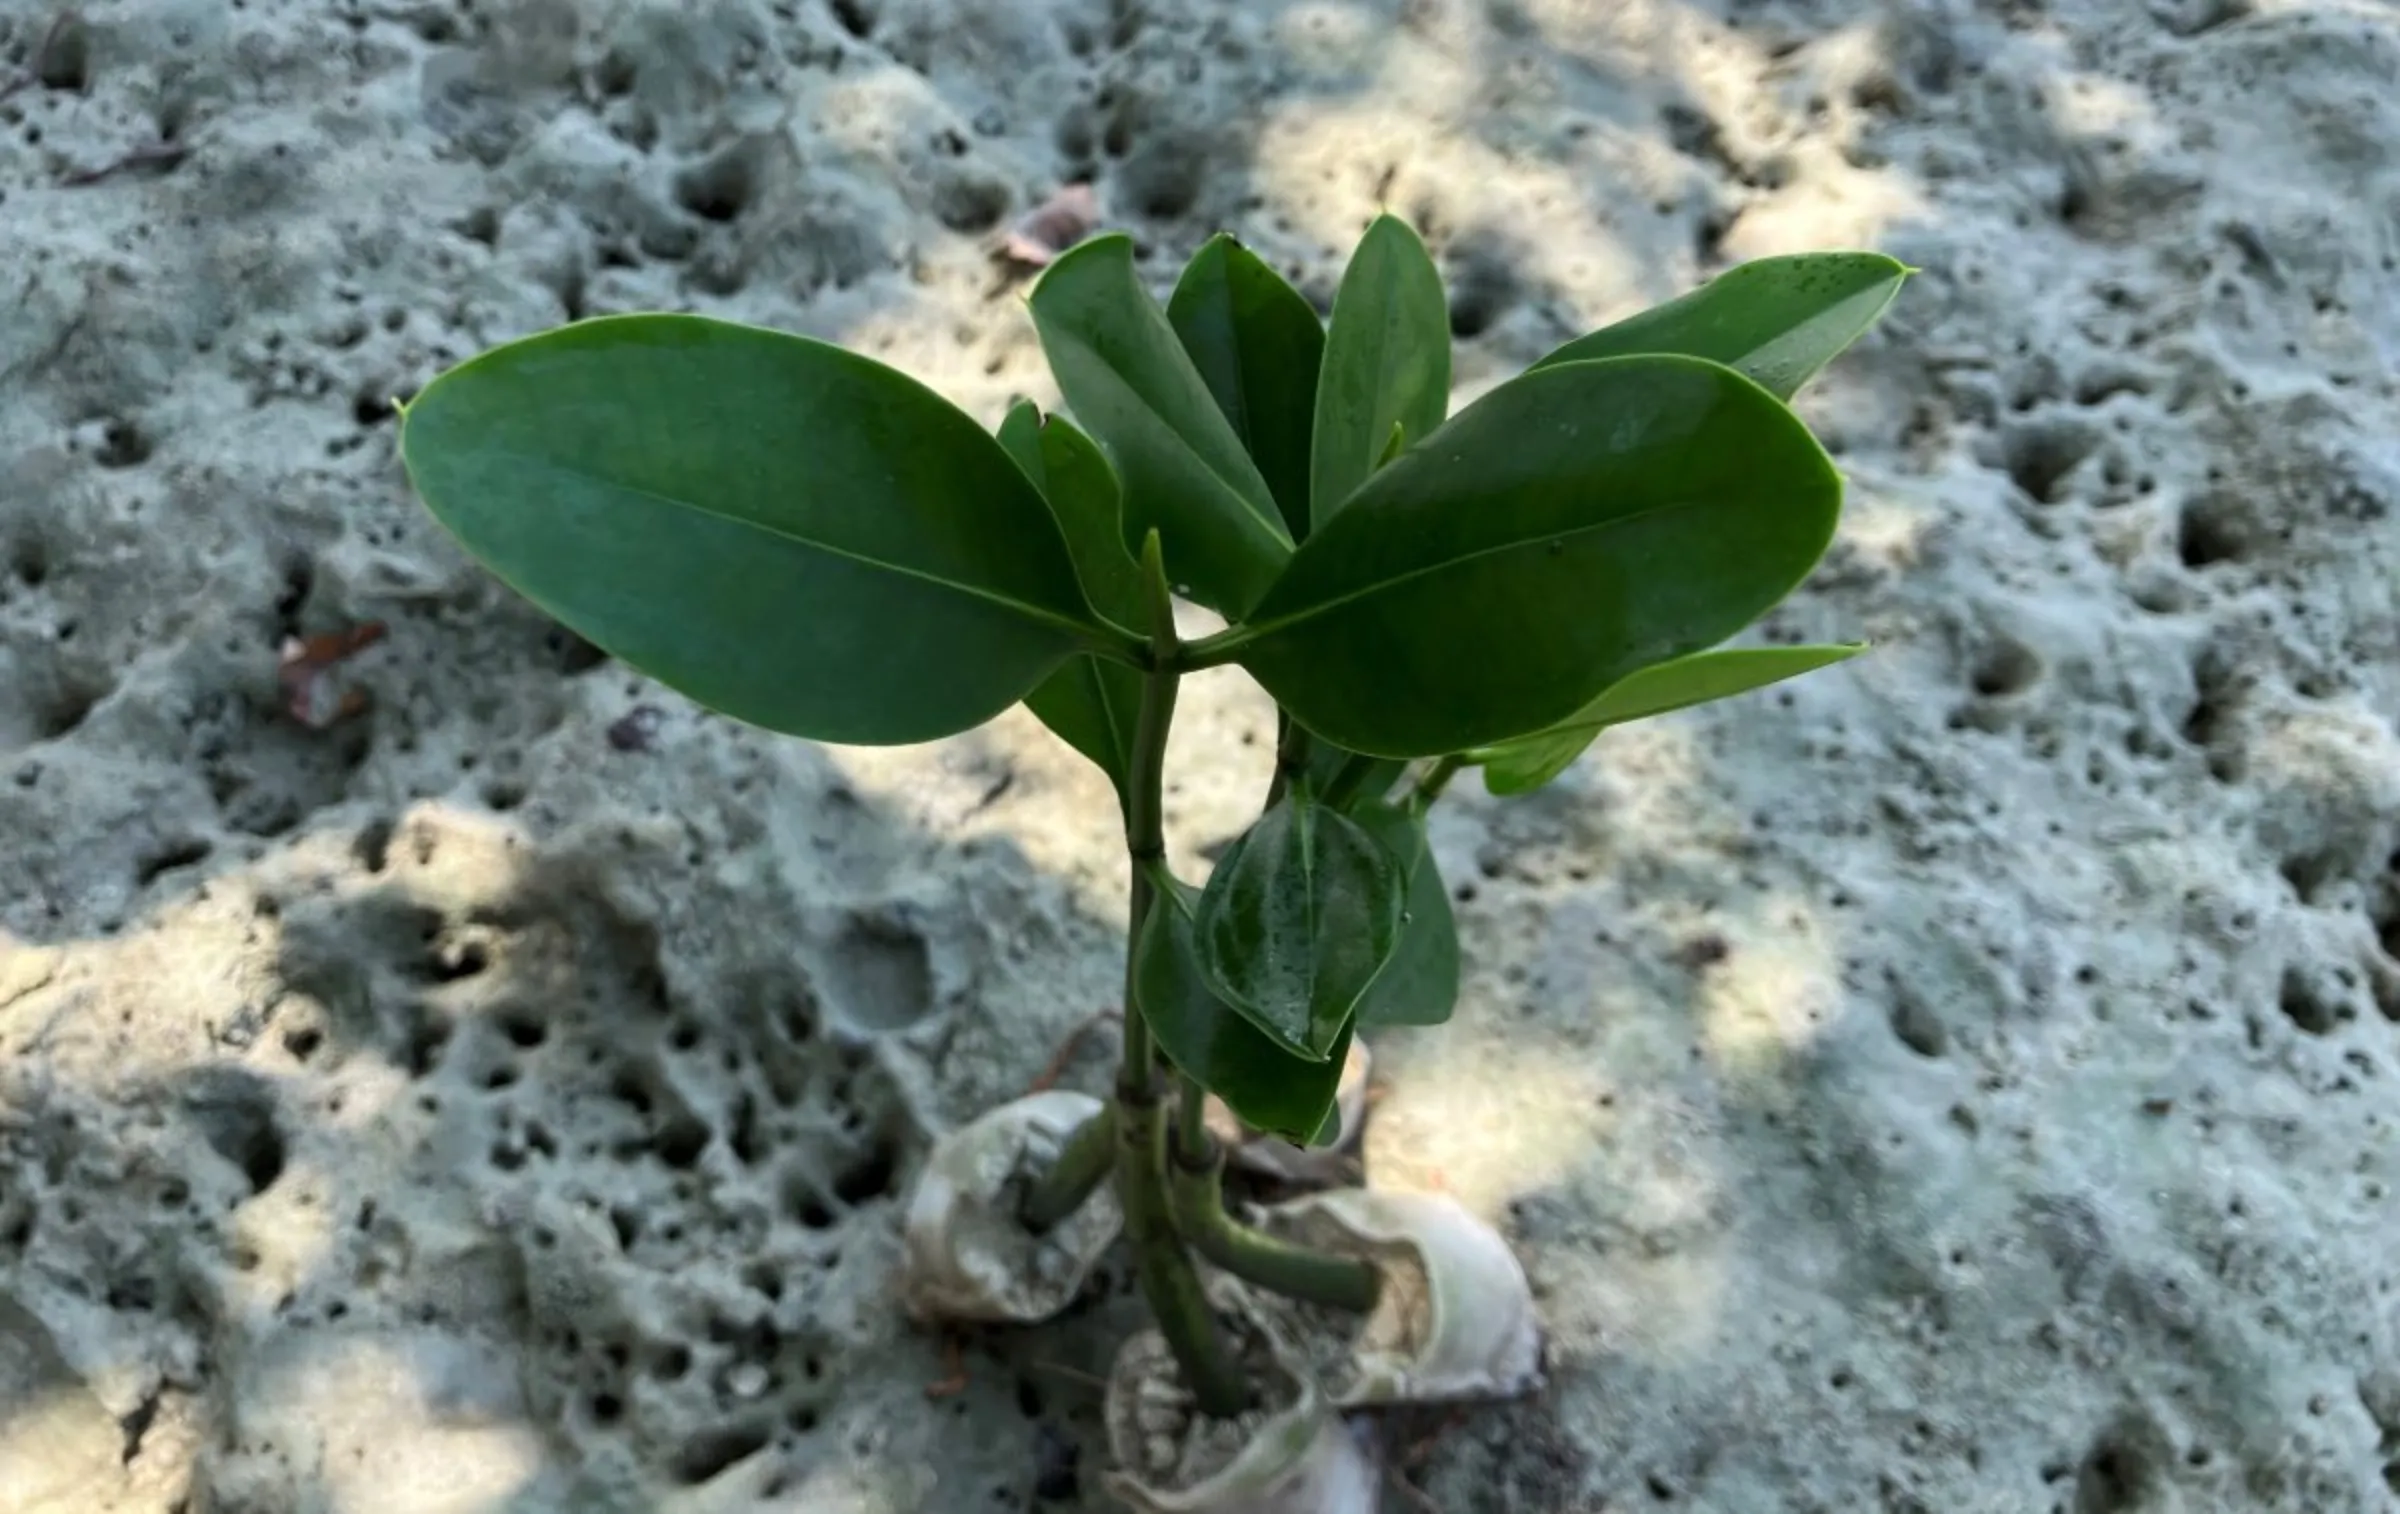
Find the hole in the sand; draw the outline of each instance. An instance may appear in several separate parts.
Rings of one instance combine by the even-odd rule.
[[[389,818],[378,818],[361,829],[353,841],[351,850],[355,860],[370,874],[380,874],[388,867],[390,845],[396,830],[396,823]]]
[[[866,0],[832,0],[831,7],[837,22],[853,37],[862,40],[870,38],[876,26],[877,16],[874,7]]]
[[[431,1074],[439,1064],[450,1035],[450,1026],[421,1005],[415,1005],[409,1012],[411,1022],[404,1031],[402,1049],[402,1065],[413,1078],[422,1078]]]
[[[671,1169],[688,1170],[694,1167],[712,1139],[712,1134],[703,1122],[688,1113],[678,1115],[665,1121],[654,1137],[653,1147],[662,1162]]]
[[[137,866],[136,879],[138,886],[147,886],[168,872],[199,865],[212,854],[212,844],[203,839],[189,838],[170,843],[143,858]]]
[[[677,202],[690,212],[706,220],[723,223],[735,220],[749,205],[756,189],[753,153],[738,147],[721,152],[706,162],[687,169],[675,176],[673,190]]]
[[[46,546],[38,540],[28,537],[19,539],[11,554],[11,570],[20,583],[29,588],[40,587],[50,574],[50,559]]]
[[[547,1022],[532,1011],[511,1012],[502,1018],[500,1023],[504,1033],[511,1044],[521,1049],[534,1049],[544,1044],[548,1034]]]
[[[282,588],[273,606],[277,624],[276,637],[277,641],[300,635],[300,618],[313,589],[313,567],[305,558],[294,557],[286,561],[282,574]]]
[[[735,1101],[727,1144],[738,1161],[745,1166],[756,1165],[764,1153],[759,1133],[755,1100],[745,1091]]]
[[[286,1162],[286,1142],[277,1120],[273,1086],[255,1075],[221,1068],[192,1094],[188,1110],[202,1137],[213,1150],[243,1173],[253,1194],[265,1192],[283,1172]]]
[[[2090,453],[2096,439],[2090,429],[2058,420],[2021,427],[2009,433],[2004,443],[2005,466],[2013,482],[2030,498],[2044,504],[2058,503],[2064,481]]]
[[[136,466],[148,460],[153,454],[153,445],[147,435],[132,421],[114,417],[104,423],[101,444],[94,456],[95,461],[103,468],[118,469]]]
[[[83,724],[99,702],[99,694],[80,687],[68,686],[58,690],[40,711],[37,729],[42,740],[56,740],[71,734]]]
[[[895,1191],[899,1156],[896,1144],[887,1134],[879,1134],[867,1149],[836,1176],[835,1197],[843,1204],[855,1208],[891,1195]]]
[[[458,981],[480,975],[490,966],[489,950],[482,941],[471,940],[460,943],[444,944],[429,952],[424,968],[425,976],[435,982],[445,983]]]
[[[62,9],[58,19],[50,25],[32,60],[32,74],[41,86],[50,90],[83,93],[90,85],[90,38],[88,29],[74,11]]]
[[[1120,177],[1127,203],[1140,215],[1154,219],[1173,219],[1188,213],[1197,201],[1205,166],[1204,154],[1196,143],[1176,139],[1153,142],[1127,162]]]
[[[2128,1514],[2147,1500],[2150,1485],[2157,1480],[2147,1456],[2113,1435],[2098,1442],[2076,1472],[2074,1514]]]
[[[2020,642],[2004,637],[1987,647],[1977,660],[1972,675],[1972,687],[1977,695],[1988,698],[2008,697],[2026,692],[2042,677],[2043,667],[2039,656]]]
[[[2218,563],[2238,561],[2250,551],[2249,534],[2231,501],[2222,496],[2206,495],[2188,502],[2179,516],[2177,543],[2178,557],[2187,569],[2198,570]]]
[[[772,1439],[766,1427],[759,1424],[739,1424],[700,1431],[688,1440],[675,1457],[673,1464],[674,1475],[686,1486],[697,1486],[711,1481],[732,1467],[765,1449]]]
[[[1890,1023],[1896,1037],[1913,1052],[1930,1059],[1943,1057],[1949,1048],[1947,1029],[1940,1017],[1909,993],[1902,992],[1896,996],[1890,1010]]]
[[[1518,298],[1518,281],[1512,258],[1498,244],[1470,238],[1452,251],[1450,322],[1453,337],[1470,340],[1491,328]]]
[[[2309,1034],[2322,1036],[2331,1033],[2341,1021],[2341,1007],[2326,996],[2311,975],[2296,967],[2284,971],[2279,991],[2278,1004],[2285,1016],[2299,1029]]]
[[[2279,871],[2303,903],[2313,903],[2318,893],[2336,878],[2341,870],[2341,859],[2331,851],[2322,850],[2287,857],[2279,865]]]
[[[787,1184],[785,1196],[786,1211],[807,1230],[826,1230],[837,1224],[838,1216],[829,1203],[805,1180],[796,1179]]]
[[[283,1044],[287,1052],[296,1060],[306,1063],[323,1044],[324,1036],[321,1030],[312,1026],[296,1026],[286,1031],[283,1036]]]

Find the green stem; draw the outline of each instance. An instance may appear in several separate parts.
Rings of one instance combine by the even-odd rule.
[[[1361,753],[1352,753],[1344,761],[1320,797],[1323,804],[1330,809],[1343,809],[1376,765],[1379,760]]]
[[[1251,1400],[1240,1370],[1219,1333],[1191,1253],[1178,1233],[1168,1193],[1163,1083],[1153,1038],[1138,1006],[1135,966],[1137,945],[1157,895],[1151,871],[1163,861],[1163,766],[1179,680],[1173,653],[1178,641],[1156,532],[1145,541],[1142,567],[1151,598],[1153,665],[1145,677],[1131,759],[1126,835],[1131,879],[1126,957],[1123,1056],[1115,1090],[1117,1147],[1115,1171],[1126,1234],[1142,1290],[1200,1411],[1215,1418],[1235,1417]]]
[[[1374,1307],[1381,1277],[1373,1264],[1360,1259],[1337,1257],[1287,1243],[1234,1221],[1225,1210],[1222,1192],[1222,1157],[1211,1142],[1203,1160],[1195,1165],[1178,1151],[1170,1181],[1176,1226],[1185,1239],[1207,1260],[1239,1278],[1284,1296],[1361,1314]]]
[[[1282,799],[1292,782],[1304,775],[1308,765],[1311,739],[1306,731],[1286,713],[1279,710],[1279,730],[1276,764],[1264,808],[1270,809]]]
[[[1452,755],[1441,758],[1418,782],[1409,798],[1411,807],[1420,811],[1429,806],[1438,798],[1455,775],[1464,765],[1463,757]]]
[[[1178,1120],[1175,1128],[1173,1152],[1178,1162],[1205,1160],[1210,1150],[1211,1137],[1206,1126],[1206,1089],[1186,1074],[1179,1078]]]
[[[1114,1106],[1106,1106],[1071,1133],[1051,1167],[1030,1185],[1020,1200],[1019,1220],[1036,1235],[1046,1233],[1075,1213],[1110,1175],[1117,1156]]]

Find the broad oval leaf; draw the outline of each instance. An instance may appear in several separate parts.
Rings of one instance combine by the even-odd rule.
[[[503,582],[601,649],[703,704],[763,728],[846,744],[901,744],[936,739],[977,725],[1023,697],[1068,656],[1102,639],[1044,499],[972,419],[908,376],[826,342],[694,315],[627,315],[589,320],[494,348],[440,375],[403,411],[401,450],[410,480],[434,517]]]
[[[1482,765],[1488,792],[1502,796],[1526,793],[1546,785],[1575,762],[1605,728],[1745,693],[1849,659],[1865,650],[1864,644],[1709,650],[1644,669],[1616,683],[1569,720],[1540,733],[1469,753],[1469,760]]]
[[[1200,891],[1178,882],[1155,898],[1138,940],[1134,966],[1134,990],[1137,1006],[1163,1053],[1183,1072],[1220,1097],[1244,1123],[1305,1145],[1335,1116],[1336,1095],[1353,1031],[1346,1025],[1326,1060],[1302,1059],[1281,1047],[1210,989],[1194,936],[1194,922]]]
[[[1188,264],[1168,304],[1168,318],[1187,353],[1269,487],[1292,538],[1307,534],[1312,420],[1326,331],[1314,308],[1274,270],[1229,235],[1219,234],[1206,243]]]
[[[1153,529],[1160,531],[1169,576],[1190,598],[1236,621],[1246,615],[1289,560],[1292,542],[1271,491],[1161,310],[1139,282],[1128,237],[1113,234],[1088,240],[1064,254],[1047,269],[1029,297],[1033,319],[1066,405],[1108,455],[1125,487],[1123,538],[1129,551]]]
[[[1446,1023],[1456,1006],[1461,980],[1460,950],[1448,890],[1427,841],[1423,817],[1395,805],[1370,802],[1352,813],[1400,864],[1404,879],[1405,899],[1398,942],[1392,956],[1358,1004],[1354,1023],[1361,1029],[1395,1026],[1425,1027]]]
[[[1001,440],[1042,490],[1061,527],[1087,595],[1103,617],[1128,630],[1146,618],[1138,568],[1124,549],[1118,525],[1120,490],[1112,470],[1093,442],[1060,416],[1042,417],[1030,403],[1014,407],[1001,427]],[[1095,653],[1073,656],[1027,697],[1025,703],[1042,723],[1109,775],[1123,805],[1131,767],[1132,746],[1143,681],[1138,669]]]
[[[1401,874],[1393,858],[1359,825],[1296,789],[1267,810],[1222,858],[1203,892],[1194,929],[1210,987],[1288,1052],[1314,1061],[1330,1055],[1361,997],[1394,951],[1403,903]]]
[[[1293,717],[1321,738],[1373,756],[1439,756],[1521,736],[1564,720],[1629,672],[1723,642],[1788,593],[1823,555],[1839,513],[1841,481],[1808,429],[1774,397],[1730,369],[1704,360],[1660,355],[1566,364],[1527,373],[1484,396],[1380,472],[1309,540],[1228,648]]]
[[[1438,270],[1413,230],[1396,218],[1385,214],[1372,223],[1352,257],[1335,297],[1315,399],[1310,521],[1312,531],[1330,519],[1393,451],[1422,441],[1442,424],[1450,402],[1451,350],[1446,298]]]
[[[1788,402],[1809,379],[1874,325],[1891,303],[1912,270],[1886,255],[1860,252],[1832,252],[1761,258],[1731,268],[1697,289],[1562,346],[1533,365],[1535,369],[1562,363],[1646,353],[1671,353],[1711,359],[1736,369]]]

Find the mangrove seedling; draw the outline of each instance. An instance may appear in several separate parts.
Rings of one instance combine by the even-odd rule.
[[[1525,1278],[1496,1236],[1456,1204],[1362,1194],[1237,1215],[1224,1198],[1223,1115],[1304,1148],[1349,1137],[1335,1099],[1362,1035],[1447,1020],[1460,992],[1459,939],[1426,818],[1457,772],[1477,767],[1492,794],[1521,794],[1556,779],[1610,726],[1749,691],[1850,658],[1861,646],[1728,646],[1805,579],[1832,539],[1843,491],[1834,466],[1787,402],[1882,314],[1911,270],[1868,252],[1764,258],[1571,342],[1452,414],[1450,325],[1440,272],[1413,230],[1387,215],[1364,231],[1326,318],[1242,243],[1221,234],[1198,249],[1162,306],[1124,235],[1091,236],[1052,260],[1028,300],[1064,409],[1019,402],[989,431],[920,381],[832,343],[690,313],[596,317],[492,348],[438,376],[403,411],[403,463],[429,511],[498,579],[605,652],[712,709],[764,729],[839,744],[923,743],[967,731],[1019,703],[1113,781],[1129,879],[1121,1063],[1106,1097],[1046,1093],[990,1113],[938,1141],[906,1213],[904,1297],[923,1318],[1023,1321],[1059,1311],[1120,1232],[1155,1323],[1124,1350],[1111,1400],[1112,1488],[1137,1509],[1369,1508],[1375,1479],[1341,1417],[1400,1401],[1521,1393],[1538,1373]],[[1260,814],[1201,882],[1172,871],[1161,822],[1162,770],[1182,679],[1227,665],[1244,669],[1279,706],[1276,766]],[[1360,1322],[1348,1362],[1329,1368],[1293,1342],[1306,1317]],[[1223,628],[1186,638],[1177,601],[1211,610]],[[1407,1300],[1382,1297],[1394,1266],[1408,1269]]]

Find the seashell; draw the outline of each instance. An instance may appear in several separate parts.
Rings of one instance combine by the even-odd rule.
[[[1306,1196],[1262,1211],[1259,1222],[1270,1234],[1329,1253],[1371,1259],[1383,1270],[1383,1284],[1377,1306],[1353,1330],[1345,1355],[1321,1372],[1333,1403],[1340,1408],[1514,1398],[1540,1386],[1541,1329],[1523,1267],[1498,1233],[1453,1199],[1437,1194],[1344,1189]],[[1337,1318],[1319,1310],[1316,1320]]]
[[[1212,1095],[1206,1104],[1207,1126],[1227,1151],[1230,1164],[1287,1185],[1330,1185],[1356,1180],[1347,1155],[1356,1145],[1364,1123],[1371,1056],[1363,1039],[1353,1038],[1335,1094],[1341,1122],[1338,1135],[1330,1146],[1309,1148],[1245,1127],[1228,1106]]]
[[[1044,267],[1089,235],[1099,222],[1100,214],[1095,190],[1090,183],[1068,184],[1019,218],[1000,239],[999,250],[1003,257],[1031,267]]]
[[[1105,1184],[1072,1215],[1045,1234],[1035,1235],[1018,1220],[1017,1207],[1024,1183],[1045,1170],[1072,1133],[1104,1108],[1100,1100],[1082,1093],[1054,1089],[1009,1102],[937,1139],[909,1203],[904,1225],[900,1294],[908,1312],[919,1320],[1030,1323],[1049,1318],[1071,1302],[1122,1226],[1115,1194]]]
[[[1378,1445],[1367,1426],[1347,1422],[1284,1344],[1256,1320],[1246,1320],[1263,1350],[1244,1353],[1283,1406],[1229,1421],[1201,1419],[1194,1411],[1163,1336],[1153,1329],[1130,1338],[1118,1353],[1107,1390],[1105,1417],[1114,1468],[1103,1476],[1106,1489],[1138,1514],[1376,1514],[1382,1478]],[[1241,1290],[1220,1287],[1216,1296],[1240,1303]]]

